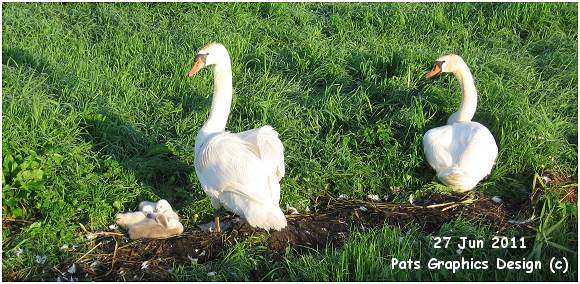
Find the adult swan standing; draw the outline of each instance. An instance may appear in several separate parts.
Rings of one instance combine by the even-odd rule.
[[[490,173],[498,153],[498,148],[493,136],[487,128],[479,123],[471,121],[476,110],[477,104],[477,93],[471,72],[464,60],[458,55],[450,54],[436,60],[431,71],[426,74],[426,78],[430,79],[442,72],[452,72],[461,83],[462,99],[460,109],[449,117],[445,126],[434,128],[425,133],[423,140],[424,152],[431,167],[435,170],[440,181],[460,192],[471,190],[485,177]]]
[[[204,192],[209,196],[212,206],[215,210],[215,221],[216,231],[220,233],[219,217],[221,205],[226,209],[244,218],[251,226],[266,229],[282,230],[287,224],[286,219],[279,206],[280,194],[279,180],[285,175],[283,145],[278,137],[278,133],[270,126],[266,126],[239,133],[231,133],[225,130],[230,110],[232,98],[232,76],[230,56],[223,45],[216,43],[212,43],[203,47],[196,56],[194,65],[189,73],[189,78],[206,66],[214,65],[214,88],[211,109],[207,120],[199,131],[195,141],[195,170]]]

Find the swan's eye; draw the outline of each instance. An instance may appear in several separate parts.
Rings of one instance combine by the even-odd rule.
[[[205,53],[207,54],[197,54],[195,58],[195,61],[200,60],[205,64],[206,63],[206,59],[209,54],[210,53]]]

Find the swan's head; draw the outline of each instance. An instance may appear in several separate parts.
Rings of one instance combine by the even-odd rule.
[[[436,60],[431,70],[426,74],[426,79],[430,79],[436,76],[441,73],[448,73],[446,72],[455,73],[459,69],[461,65],[465,65],[464,60],[458,55],[454,54],[450,54],[441,57]]]
[[[188,75],[190,78],[197,73],[202,69],[207,66],[214,65],[221,62],[225,60],[229,60],[229,55],[227,50],[222,44],[216,43],[210,43],[203,47],[197,54],[194,61],[194,64]]]

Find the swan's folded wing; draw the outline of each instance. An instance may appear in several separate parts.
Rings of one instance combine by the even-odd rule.
[[[494,164],[498,154],[498,148],[494,138],[490,131],[484,126],[476,122],[470,122],[468,123],[464,123],[460,131],[456,131],[457,138],[456,139],[461,141],[461,143],[466,145],[461,150],[461,155],[457,161],[456,161],[458,165],[471,173],[478,178],[483,178],[489,174]]]
[[[284,154],[284,147],[281,141],[278,137],[278,132],[268,125],[263,127],[246,131],[236,134],[240,138],[250,144],[258,153],[261,159],[272,162],[276,168],[276,173],[279,181],[285,175]]]
[[[453,157],[451,152],[452,138],[453,129],[449,126],[442,126],[430,130],[426,132],[423,138],[423,144],[424,152],[428,162],[437,173],[453,165]]]
[[[271,171],[264,162],[259,159],[251,145],[238,137],[239,136],[229,133],[220,133],[210,138],[206,143],[196,154],[195,165],[198,177],[204,189],[221,190],[229,188],[234,184],[238,184],[244,187],[235,189],[250,199],[268,202],[272,199],[270,192],[263,190],[267,183],[268,173]],[[217,197],[219,198],[220,192],[216,192]]]

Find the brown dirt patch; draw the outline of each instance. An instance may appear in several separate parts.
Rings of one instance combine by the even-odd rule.
[[[418,224],[424,232],[431,232],[437,230],[441,225],[459,217],[475,220],[500,231],[507,227],[507,213],[503,206],[494,202],[480,194],[476,194],[474,201],[470,202],[465,196],[455,195],[447,196],[443,195],[433,196],[428,200],[418,201],[414,205],[355,200],[332,200],[327,197],[321,199],[318,204],[322,204],[316,214],[300,215],[288,215],[288,226],[279,232],[273,232],[269,240],[269,248],[274,251],[282,251],[289,245],[296,247],[320,248],[329,243],[338,244],[344,240],[352,230],[364,231],[387,224],[404,228],[411,224]]]
[[[558,173],[547,171],[542,174],[542,178],[546,185],[556,189],[560,196],[560,200],[570,203],[578,203],[578,177],[573,175],[567,175],[562,173]]]

